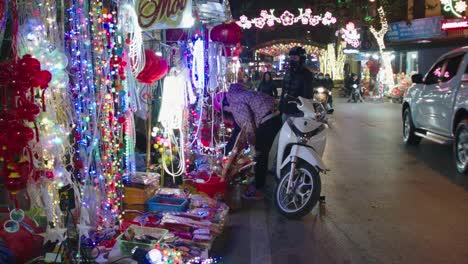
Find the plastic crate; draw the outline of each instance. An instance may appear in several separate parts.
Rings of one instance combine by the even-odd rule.
[[[152,211],[166,212],[171,211],[182,212],[187,210],[188,206],[188,200],[186,199],[175,198],[162,196],[155,196],[147,201],[148,210],[151,212]],[[175,204],[167,204],[162,202],[166,201]]]
[[[128,241],[124,239],[124,233],[118,236],[117,241],[120,250],[123,255],[131,255],[132,251],[135,247],[139,247],[146,250],[149,250],[154,248],[156,244],[163,240],[164,237],[168,234],[168,230],[159,228],[155,228],[133,225],[132,225],[127,228],[132,228],[135,232],[135,236],[149,235],[154,237],[158,240],[154,240],[150,243],[144,243],[133,241]]]

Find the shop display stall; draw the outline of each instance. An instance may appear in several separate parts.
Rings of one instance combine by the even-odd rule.
[[[234,158],[225,151],[226,141],[231,132],[224,124],[222,114],[215,110],[222,105],[223,94],[236,79],[238,69],[236,60],[241,50],[242,29],[231,18],[228,1],[145,1],[124,0],[112,1],[0,0],[0,30],[2,59],[0,69],[0,158],[2,187],[8,192],[8,200],[2,201],[0,240],[0,263],[213,263],[218,260],[209,257],[209,251],[217,236],[222,233],[228,217],[229,207],[219,200],[226,200],[232,177],[243,166],[250,163],[252,154],[247,149]]]

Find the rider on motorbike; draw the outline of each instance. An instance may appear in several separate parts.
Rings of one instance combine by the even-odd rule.
[[[300,96],[309,99],[313,97],[314,80],[312,72],[308,70],[305,66],[306,56],[306,51],[301,47],[295,47],[290,50],[289,54],[290,62],[290,66],[288,72],[285,74],[283,82],[283,90],[281,94],[280,105],[280,110],[282,114],[283,122],[285,122],[289,116],[295,116],[301,113],[300,112],[295,104],[288,104],[288,98],[284,95],[288,95],[294,97],[298,97]]]
[[[361,102],[363,101],[362,94],[362,90],[359,78],[357,77],[359,76],[353,73],[351,76],[351,80],[349,80],[347,89],[349,90],[350,98],[349,96],[348,102],[351,102],[353,99],[353,91],[354,85],[356,85],[360,88],[359,97],[359,101]]]

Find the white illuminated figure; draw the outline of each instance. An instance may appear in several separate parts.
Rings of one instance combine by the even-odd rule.
[[[340,32],[342,37],[344,41],[350,45],[355,48],[358,48],[360,45],[361,44],[360,39],[360,35],[357,30],[354,23],[352,22],[348,22],[346,25],[346,27],[341,29]]]
[[[164,80],[161,106],[158,120],[164,128],[169,143],[166,147],[169,153],[163,152],[163,160],[169,155],[171,162],[171,168],[168,168],[167,164],[163,161],[162,164],[167,174],[168,174],[174,177],[181,176],[185,171],[185,153],[184,144],[185,140],[183,128],[185,113],[189,102],[187,100],[189,91],[191,88],[190,82],[188,78],[189,74],[187,67],[181,71],[177,71],[177,68],[173,68]],[[177,168],[174,168],[172,153],[173,148],[177,150],[179,163],[178,163]],[[180,131],[177,141],[175,131]],[[176,146],[172,146],[172,142],[178,142]]]

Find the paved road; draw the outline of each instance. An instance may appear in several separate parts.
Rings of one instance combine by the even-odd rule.
[[[245,204],[242,210],[233,214],[225,236],[221,238],[213,252],[224,257],[224,263],[271,263],[275,264],[294,263],[359,263],[413,263],[451,263],[468,263],[468,177],[457,175],[452,166],[451,147],[439,145],[425,141],[417,148],[407,148],[401,144],[401,130],[400,105],[372,103],[358,104],[347,104],[342,102],[337,105],[334,117],[334,128],[330,133],[324,160],[332,171],[322,178],[322,191],[327,197],[326,206],[316,206],[313,212],[300,221],[288,221],[277,214],[271,201]]]

